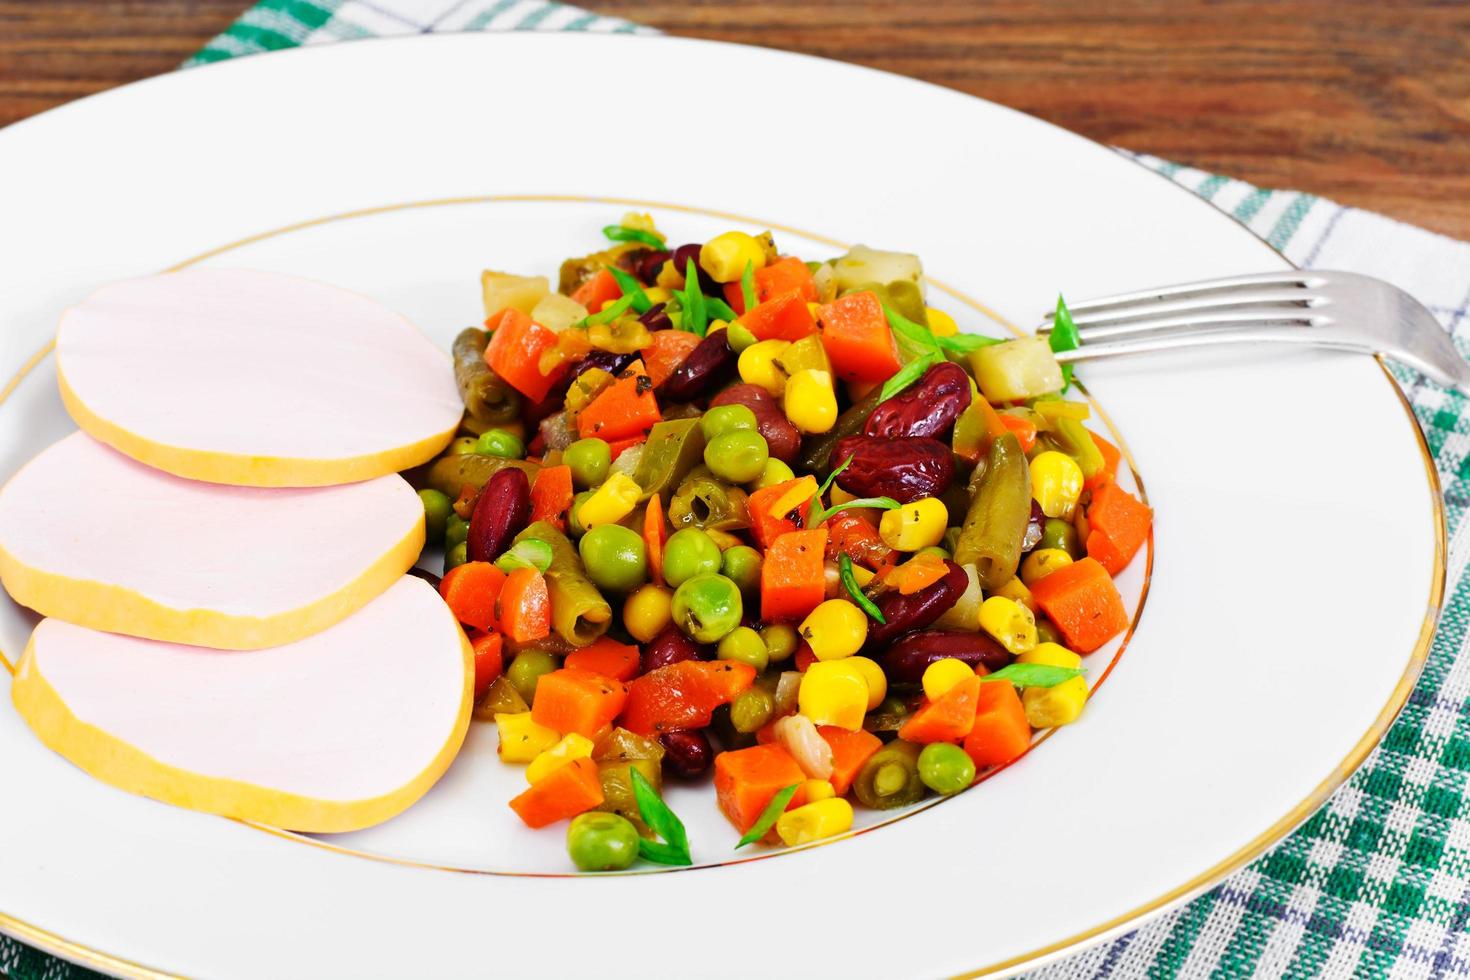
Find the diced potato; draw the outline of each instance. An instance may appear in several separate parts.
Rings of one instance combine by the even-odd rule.
[[[530,313],[532,320],[554,331],[559,332],[582,320],[588,316],[588,310],[581,304],[567,296],[557,293],[549,293],[538,301]]]
[[[1045,337],[1025,337],[980,348],[970,354],[971,365],[978,385],[985,398],[991,402],[1020,401],[1059,391],[1065,386],[1061,370]]]
[[[878,250],[858,244],[832,263],[838,292],[867,283],[887,284],[898,281],[921,282],[922,266],[918,257],[912,254]]]
[[[545,276],[521,276],[484,269],[481,276],[484,309],[487,318],[507,308],[512,307],[530,315],[540,301],[551,292],[549,281]]]

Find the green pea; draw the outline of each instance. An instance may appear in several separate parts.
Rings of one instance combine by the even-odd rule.
[[[1056,643],[1061,645],[1065,645],[1058,630],[1048,618],[1037,616],[1036,623],[1038,642]]]
[[[557,669],[558,665],[556,658],[551,654],[543,650],[530,649],[522,651],[515,656],[504,674],[509,682],[529,705],[534,703],[535,690],[540,677]]]
[[[581,814],[572,820],[567,830],[567,846],[569,855],[577,869],[587,872],[623,870],[627,868],[637,859],[639,848],[639,834],[631,822],[618,814],[594,811]]]
[[[518,459],[524,457],[525,449],[523,441],[515,434],[502,429],[490,429],[480,435],[475,445],[474,452],[479,455]]]
[[[746,483],[754,480],[761,475],[769,458],[767,442],[758,432],[747,430],[736,430],[723,433],[708,443],[703,454],[706,465],[714,475],[733,483]]]
[[[717,437],[727,432],[743,430],[755,431],[758,427],[756,417],[750,408],[741,404],[730,404],[710,408],[701,419],[701,428],[706,442],[712,441]]]
[[[794,655],[800,644],[800,636],[795,628],[787,624],[776,623],[764,626],[760,631],[760,635],[767,649],[769,660],[777,663],[785,661]]]
[[[1079,536],[1074,525],[1066,520],[1055,518],[1050,518],[1045,521],[1041,540],[1038,549],[1059,549],[1064,551],[1074,559],[1079,559],[1084,553]]]
[[[443,542],[447,550],[457,545],[465,543],[467,539],[469,523],[451,510],[446,518]]]
[[[681,584],[675,592],[671,609],[673,620],[685,633],[698,642],[714,644],[739,625],[743,612],[743,606],[739,589],[733,581],[721,575],[708,573],[695,576]]]
[[[731,347],[737,354],[754,345],[758,339],[746,326],[737,320],[729,324],[727,331],[727,341]]]
[[[761,554],[754,548],[744,545],[736,545],[725,550],[722,556],[720,572],[733,580],[745,595],[749,596],[757,593],[760,587],[763,561]]]
[[[769,457],[762,472],[754,484],[755,489],[761,489],[789,481],[795,478],[795,474],[789,465],[781,460]]]
[[[734,699],[730,706],[730,718],[732,725],[737,732],[749,734],[757,731],[769,722],[774,712],[774,699],[771,693],[759,687],[753,687],[743,692]]]
[[[444,570],[446,574],[451,570],[467,562],[467,542],[462,541],[450,547],[445,553]]]
[[[732,630],[720,640],[717,650],[717,659],[735,661],[748,664],[761,673],[769,663],[769,655],[764,642],[759,633],[748,627],[741,626]]]
[[[722,556],[719,547],[705,531],[697,528],[684,528],[674,533],[665,544],[663,568],[664,578],[669,585],[676,588],[696,576],[721,571]]]
[[[965,789],[973,782],[976,772],[974,763],[960,747],[949,743],[935,742],[925,746],[918,757],[918,768],[921,781],[934,792],[944,795],[951,795]]]
[[[590,490],[584,490],[576,494],[568,513],[568,532],[575,537],[585,534],[587,529],[582,524],[579,516],[582,505],[593,495],[594,491]]]
[[[451,500],[447,495],[437,490],[428,488],[417,491],[424,508],[426,533],[428,543],[438,543],[444,539],[448,517],[453,513]]]
[[[463,455],[475,453],[477,438],[473,436],[462,436],[454,439],[446,450],[446,455]]]
[[[617,524],[603,524],[588,530],[579,541],[579,552],[588,576],[595,585],[602,589],[615,592],[630,592],[646,580],[648,571],[646,548],[643,538],[631,529]]]
[[[598,486],[607,479],[611,462],[610,448],[607,442],[599,438],[592,437],[575,441],[563,451],[562,462],[571,467],[573,480],[576,485],[585,489]]]

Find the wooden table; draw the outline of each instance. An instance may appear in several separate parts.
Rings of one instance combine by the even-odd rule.
[[[1296,0],[1209,3],[1204,0],[941,0],[785,3],[769,0],[605,0],[588,5],[676,33],[797,50],[919,77],[1022,109],[1096,139],[1271,186],[1306,190],[1377,211],[1470,240],[1470,3],[1425,0]],[[248,0],[0,0],[0,126],[94,91],[171,69],[236,17]],[[685,83],[738,94],[739,79],[687,79]]]

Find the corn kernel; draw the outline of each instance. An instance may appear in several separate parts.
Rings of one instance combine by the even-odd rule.
[[[578,512],[578,518],[583,527],[589,529],[598,525],[617,522],[632,512],[642,492],[641,487],[630,477],[623,473],[613,473],[582,505]]]
[[[592,347],[618,354],[626,354],[633,353],[649,346],[652,341],[647,326],[632,317],[622,317],[610,323],[597,323],[590,326],[587,331],[586,338]]]
[[[1019,655],[1034,648],[1037,643],[1037,633],[1034,615],[1023,605],[1005,597],[993,595],[982,603],[979,616],[980,627],[1010,652]]]
[[[932,307],[926,307],[926,314],[930,331],[936,336],[953,336],[959,332],[956,321],[946,312]]]
[[[887,695],[887,678],[881,667],[871,658],[860,656],[853,656],[832,662],[841,665],[860,676],[865,683],[868,693],[867,711],[871,711],[878,707]]]
[[[731,231],[717,236],[702,246],[699,255],[699,266],[714,280],[721,283],[740,281],[747,264],[758,270],[766,265],[765,250],[756,238],[743,232]]]
[[[760,475],[753,485],[754,489],[762,489],[795,479],[795,475],[790,466],[781,460],[772,457],[768,459]]]
[[[869,698],[867,685],[855,669],[839,661],[813,662],[802,676],[798,693],[798,710],[816,725],[831,725],[854,731],[861,729]]]
[[[835,483],[830,488],[828,493],[830,505],[835,506],[858,499],[856,495],[850,493]]]
[[[659,272],[655,279],[656,286],[668,290],[680,290],[684,288],[684,270],[676,268],[671,260],[666,260],[660,268]]]
[[[1024,606],[1034,614],[1039,613],[1039,608],[1030,590],[1019,577],[1013,577],[999,588],[992,591],[992,595],[1005,597],[1013,600]]]
[[[860,588],[865,587],[870,583],[875,576],[875,573],[863,566],[854,564],[852,567],[852,575],[857,584]]]
[[[1047,517],[1071,520],[1083,488],[1084,479],[1080,466],[1069,456],[1053,449],[1039,454],[1029,463],[1033,496]]]
[[[652,304],[667,303],[672,297],[671,291],[661,286],[654,286],[652,287],[644,287],[644,293]]]
[[[804,619],[799,628],[799,634],[807,641],[818,661],[836,660],[851,656],[861,649],[867,635],[867,618],[865,613],[854,604],[844,599],[831,599],[821,603]]]
[[[623,624],[634,639],[642,643],[649,642],[670,623],[672,592],[667,588],[646,582],[629,595],[623,606]]]
[[[740,353],[737,364],[742,381],[759,386],[778,398],[784,393],[788,377],[775,361],[789,345],[788,341],[773,339],[755,343]]]
[[[931,663],[924,671],[922,678],[922,686],[926,697],[932,702],[938,699],[962,681],[975,675],[975,671],[963,661],[956,658],[945,658]]]
[[[807,779],[800,784],[796,795],[808,802],[814,802],[835,797],[835,789],[827,779]]]
[[[1075,677],[1051,688],[1028,688],[1022,692],[1022,703],[1028,722],[1032,728],[1039,729],[1058,727],[1076,721],[1085,706],[1088,694],[1084,678]]]
[[[1040,642],[1032,649],[1018,656],[1017,662],[1077,669],[1081,667],[1081,656],[1059,644],[1047,642]]]
[[[915,552],[927,547],[938,545],[943,539],[948,527],[948,513],[946,507],[939,499],[930,497],[921,499],[885,512],[880,520],[879,530],[883,543],[896,550],[906,552]]]
[[[595,744],[586,737],[576,733],[568,733],[554,745],[538,754],[529,764],[525,773],[528,782],[534,784],[558,768],[578,758],[590,758]]]
[[[777,834],[786,846],[795,846],[831,837],[845,832],[851,828],[853,821],[853,809],[845,799],[835,797],[812,802],[783,813],[777,822]]]
[[[544,751],[555,745],[562,738],[559,732],[535,722],[529,711],[514,713],[496,713],[494,717],[498,727],[499,739],[498,754],[502,761],[509,763],[529,763]]]
[[[1020,567],[1020,578],[1026,586],[1031,586],[1053,572],[1074,563],[1071,555],[1063,549],[1049,548],[1033,550],[1023,561]]]
[[[728,329],[730,323],[724,320],[716,318],[710,321],[707,326],[706,336],[712,333]]]
[[[804,434],[818,434],[828,432],[836,422],[838,409],[831,372],[807,369],[798,372],[789,379],[786,385],[784,407],[787,418]]]

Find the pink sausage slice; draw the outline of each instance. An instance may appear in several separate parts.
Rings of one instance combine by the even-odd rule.
[[[12,698],[20,714],[46,745],[95,777],[118,788],[183,807],[305,832],[346,832],[385,821],[418,800],[446,770],[467,732],[472,702],[473,658],[463,633],[433,588],[419,579],[405,578],[339,625],[297,643],[264,651],[230,652],[175,645],[104,633],[47,618],[36,627],[12,683]]]
[[[189,479],[248,486],[317,486],[362,480],[405,470],[433,458],[452,439],[463,411],[448,357],[402,316],[368,298],[333,286],[272,272],[235,269],[199,268],[105,285],[62,316],[56,347],[62,401],[79,426],[96,438],[145,463]]]
[[[160,640],[232,649],[251,649],[295,641],[340,621],[392,585],[416,560],[424,540],[424,511],[416,492],[397,474],[335,487],[275,489],[224,486],[181,479],[143,465],[77,432],[45,449],[0,489],[0,581],[15,600],[45,615],[86,626]]]

